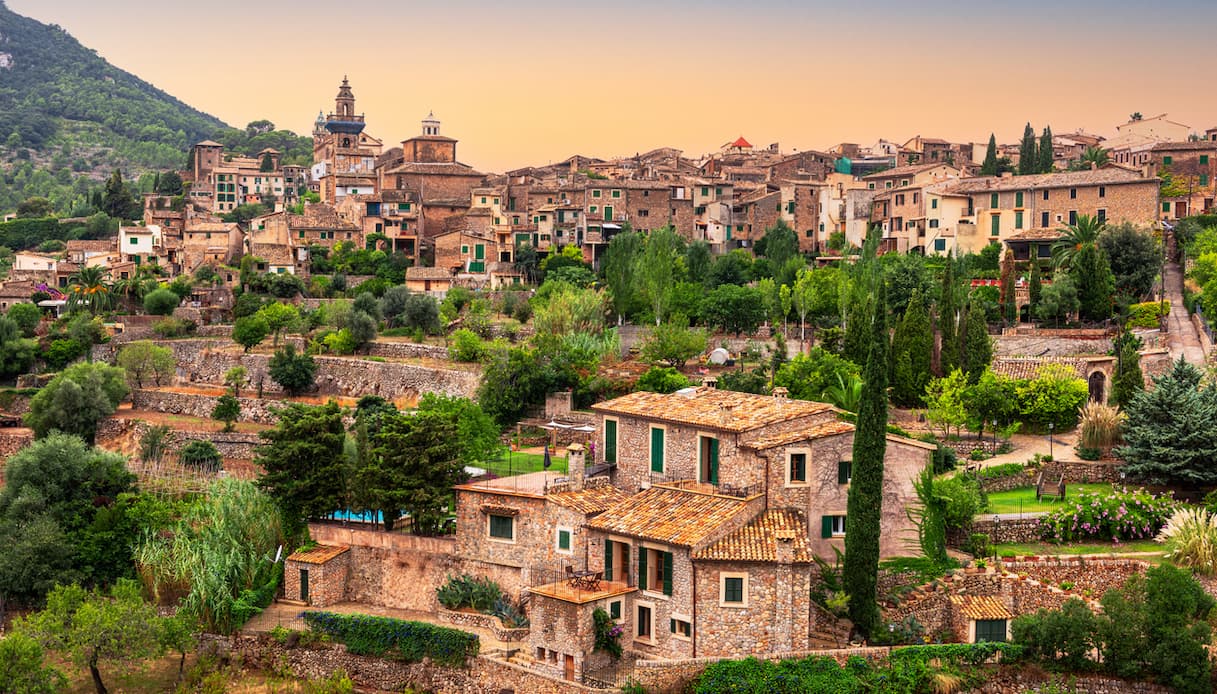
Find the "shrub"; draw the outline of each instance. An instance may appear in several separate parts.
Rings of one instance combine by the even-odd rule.
[[[209,472],[216,472],[222,467],[222,457],[214,444],[205,440],[195,440],[187,443],[179,450],[179,462],[186,466]]]
[[[639,378],[636,384],[636,389],[658,393],[671,393],[691,385],[690,381],[682,374],[670,367],[651,367],[643,376]]]
[[[1114,446],[1121,443],[1121,428],[1126,416],[1116,407],[1095,402],[1089,402],[1081,409],[1079,425],[1080,442],[1083,447],[1104,450],[1109,450]]]
[[[151,329],[159,336],[166,339],[182,337],[194,334],[197,329],[197,324],[192,320],[167,317],[155,322]]]
[[[984,509],[984,500],[979,485],[974,478],[961,474],[935,481],[934,490],[936,494],[946,499],[944,519],[947,529],[968,527],[975,515]]]
[[[153,315],[161,315],[166,316],[172,314],[174,310],[181,302],[181,298],[175,293],[167,288],[159,288],[144,296],[143,305],[146,312]]]
[[[1177,511],[1172,515],[1157,537],[1158,541],[1165,543],[1168,549],[1167,556],[1177,565],[1189,568],[1205,575],[1212,575],[1217,568],[1217,515],[1201,508],[1185,508]]]
[[[1113,540],[1118,541],[1154,538],[1176,509],[1176,503],[1170,495],[1156,496],[1143,489],[1129,490],[1125,488],[1104,494],[1085,492],[1080,494],[1062,508],[1052,511],[1041,519],[1041,536],[1051,542],[1073,542],[1091,540]]]
[[[1014,643],[1024,646],[1027,654],[1045,664],[1074,672],[1094,669],[1095,663],[1088,658],[1091,650],[1099,645],[1096,641],[1095,634],[1098,623],[1092,611],[1079,598],[1070,598],[1063,603],[1060,610],[1041,610],[1034,614],[1022,615],[1013,621],[1011,628]]]
[[[975,474],[976,478],[981,481],[1000,479],[1008,477],[1026,477],[1026,468],[1024,464],[1015,462],[995,465],[978,470]]]
[[[1079,459],[1087,461],[1096,461],[1102,458],[1102,449],[1085,446],[1075,446],[1075,451],[1079,458]]]
[[[463,666],[468,658],[477,656],[480,646],[479,636],[464,631],[418,622],[357,614],[353,615],[308,611],[303,614],[304,621],[311,629],[328,635],[346,645],[348,652],[357,655],[383,656],[390,655],[408,662],[417,662],[428,657],[440,665]]]
[[[1077,422],[1079,410],[1087,400],[1089,392],[1086,382],[1078,378],[1072,369],[1062,364],[1048,364],[1040,368],[1036,377],[1028,381],[1021,381],[1015,386],[1020,414],[1024,421],[1042,428],[1051,423],[1060,431],[1073,427]]]
[[[449,355],[454,361],[463,362],[478,362],[482,357],[485,350],[482,339],[472,331],[463,328],[454,332],[452,336],[452,343],[449,349]]]
[[[275,353],[269,361],[269,376],[290,395],[297,395],[306,391],[313,386],[317,367],[313,357],[307,354],[297,354],[294,345],[288,344],[284,349]]]
[[[466,574],[458,576],[449,576],[444,584],[436,589],[437,599],[444,608],[452,610],[468,607],[486,614],[493,614],[495,605],[503,596],[501,589],[496,582],[488,578],[479,578]]]
[[[619,639],[624,630],[622,626],[616,624],[608,613],[603,608],[597,608],[593,613],[593,622],[595,638],[594,650],[602,650],[607,652],[615,658],[621,658],[623,650]]]
[[[1127,329],[1138,328],[1154,329],[1159,327],[1159,318],[1170,313],[1170,301],[1164,302],[1148,302],[1132,304],[1128,309],[1128,319],[1126,325]]]
[[[973,556],[978,558],[985,557],[991,554],[992,548],[989,535],[985,533],[974,533],[969,536],[969,543],[968,550]]]

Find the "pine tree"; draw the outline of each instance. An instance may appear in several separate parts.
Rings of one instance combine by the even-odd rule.
[[[997,149],[995,135],[991,134],[987,148],[985,157],[980,170],[981,176],[996,176],[998,172],[998,164]]]
[[[1039,303],[1042,290],[1042,280],[1040,268],[1038,261],[1033,259],[1031,263],[1031,270],[1029,280],[1029,316],[1035,316],[1035,310]]]
[[[967,312],[965,341],[963,350],[962,367],[968,378],[969,383],[974,385],[989,365],[992,358],[992,343],[988,334],[985,318],[984,308],[974,299],[970,304]]]
[[[1038,173],[1051,173],[1054,168],[1053,135],[1050,127],[1045,126],[1040,141],[1038,153]]]
[[[1159,485],[1175,485],[1189,488],[1210,487],[1217,483],[1217,467],[1211,463],[1217,456],[1217,386],[1202,386],[1203,372],[1180,358],[1168,373],[1154,379],[1154,388],[1134,396],[1126,409],[1128,416],[1124,429],[1125,446],[1114,451],[1127,462],[1122,469],[1133,479]]]
[[[1139,362],[1139,353],[1140,339],[1131,333],[1125,332],[1115,340],[1115,349],[1118,358],[1115,373],[1113,374],[1110,401],[1125,410],[1136,395],[1144,390],[1144,378]]]
[[[959,298],[955,278],[955,263],[952,254],[948,254],[946,266],[944,270],[938,308],[938,324],[941,340],[939,363],[939,370],[942,375],[948,374],[958,366],[960,361]]]
[[[849,601],[849,617],[864,636],[874,634],[879,625],[879,614],[876,595],[887,417],[887,325],[886,288],[879,278],[872,327],[872,338],[863,376],[865,385],[859,410],[853,444],[852,476],[848,494],[846,524],[846,542],[842,579]]]
[[[933,339],[927,307],[920,290],[914,289],[903,318],[896,329],[892,345],[893,371],[893,401],[905,407],[916,407],[922,404],[921,397],[930,378]]]
[[[1007,248],[1002,260],[1000,271],[1000,302],[1003,319],[1008,323],[1013,323],[1017,313],[1014,278],[1015,268],[1015,261],[1012,249]]]
[[[1036,173],[1039,166],[1039,155],[1034,130],[1028,121],[1025,128],[1020,148],[1020,157],[1018,167],[1018,175],[1027,175]]]
[[[266,172],[274,172],[275,167],[273,158],[269,152],[266,152],[263,156],[260,162],[259,172],[265,173]]]

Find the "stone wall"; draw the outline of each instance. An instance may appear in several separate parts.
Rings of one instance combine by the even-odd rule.
[[[450,538],[431,538],[366,529],[335,523],[310,523],[310,538],[322,545],[349,545],[350,567],[345,596],[348,601],[395,608],[435,612],[438,608],[435,591],[449,573],[460,573],[454,553],[454,541]]]
[[[1055,460],[1043,464],[1044,482],[1054,484],[1064,475],[1066,484],[1073,483],[1100,483],[1104,482],[1115,483],[1120,482],[1119,469],[1121,463],[1111,462],[1064,461]]]
[[[635,663],[633,669],[633,679],[645,688],[649,694],[674,694],[687,691],[688,685],[701,675],[709,665],[732,658],[705,657],[672,661],[656,661],[640,660]],[[768,660],[776,661],[790,659],[800,659],[812,656],[830,656],[843,665],[849,658],[857,656],[873,662],[885,660],[891,652],[890,647],[861,647],[829,650],[809,650],[767,654],[759,657]]]
[[[256,447],[263,442],[256,433],[234,432],[209,432],[189,431],[174,429],[166,445],[166,450],[175,454],[185,443],[196,440],[204,440],[212,442],[225,460],[251,460],[255,457]],[[98,425],[96,438],[98,442],[109,441],[123,437],[137,442],[152,425],[141,420],[113,418],[101,420]]]
[[[981,488],[987,493],[1000,492],[1034,486],[1035,478],[1028,474],[1026,468],[1012,473],[993,477],[981,477],[980,482]]]
[[[989,519],[974,520],[969,528],[948,531],[948,546],[959,548],[967,546],[970,534],[983,533],[989,535],[990,543],[1024,543],[1037,541],[1040,537],[1040,518],[1037,516],[999,520]]]
[[[1035,559],[1001,560],[1001,567],[1010,573],[1026,575],[1042,583],[1060,588],[1067,593],[1098,599],[1109,589],[1121,587],[1131,575],[1143,573],[1149,565],[1145,561],[1104,557],[1067,556],[1063,557],[1040,557]]]
[[[777,543],[778,563],[700,562],[695,573],[696,587],[696,625],[697,653],[709,656],[738,656],[807,649],[809,644],[811,606],[810,598],[812,566],[805,564],[793,564],[789,543]],[[741,607],[723,606],[720,601],[721,577],[725,573],[746,576],[746,605]]]
[[[285,665],[296,677],[311,679],[325,678],[341,667],[359,687],[383,691],[402,691],[408,688],[441,694],[587,694],[598,691],[578,684],[547,677],[535,671],[484,655],[471,659],[465,668],[440,667],[430,662],[409,663],[388,659],[352,655],[341,645],[304,648],[289,648],[266,635],[238,634],[231,639],[228,646],[247,662],[271,672]]]
[[[220,396],[197,393],[187,393],[170,390],[146,389],[136,389],[131,392],[131,399],[134,409],[205,418],[209,418]],[[238,399],[241,407],[239,421],[273,425],[278,422],[278,418],[272,413],[270,409],[285,407],[289,402],[271,398],[260,398],[242,397]]]
[[[1048,688],[1055,684],[1068,689],[1050,689],[1050,691],[1069,691],[1078,694],[1169,694],[1172,690],[1168,687],[1147,682],[1130,681],[1091,675],[1080,675],[1052,676],[1040,670],[1003,668],[994,671],[992,677],[979,687],[969,690],[967,694],[1022,694],[1039,692],[1041,687]]]
[[[306,563],[290,559],[286,560],[284,578],[284,595],[290,600],[305,600],[301,593],[302,583],[301,572],[308,572],[308,594],[306,602],[313,607],[327,607],[344,601],[346,584],[350,570],[350,551],[343,553],[324,563]]]
[[[497,640],[505,642],[519,642],[527,639],[530,631],[528,628],[513,628],[505,627],[497,616],[471,612],[453,611],[441,608],[438,612],[440,621],[459,627],[468,626],[485,629],[492,632]]]
[[[1097,331],[1099,335],[1075,335],[1072,331],[1064,330],[1056,331],[1039,329],[1033,334],[1024,334],[1024,328],[1019,328],[1019,334],[1003,334],[994,338],[994,356],[1042,356],[1046,357],[1069,356],[1084,354],[1106,355],[1112,348],[1111,340]]]
[[[34,434],[31,429],[23,428],[0,428],[0,487],[4,481],[4,461],[34,441]]]

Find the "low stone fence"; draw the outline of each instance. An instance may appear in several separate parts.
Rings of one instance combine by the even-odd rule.
[[[657,694],[685,692],[689,684],[695,680],[712,664],[737,658],[694,658],[679,660],[638,660],[633,665],[633,680],[643,687],[646,692]],[[814,650],[768,654],[755,657],[759,659],[775,661],[806,658],[813,656],[830,656],[843,666],[849,658],[856,656],[872,661],[885,660],[891,653],[891,647],[860,647],[840,649]]]
[[[1000,520],[984,518],[973,521],[970,527],[948,531],[947,544],[954,548],[962,548],[968,545],[971,534],[983,533],[988,535],[991,543],[1025,543],[1038,541],[1040,537],[1040,518],[1036,516]]]
[[[528,668],[484,655],[471,659],[465,668],[442,667],[427,660],[416,663],[350,654],[341,644],[304,648],[289,648],[265,634],[238,634],[220,645],[240,655],[244,661],[264,670],[275,671],[285,666],[296,678],[321,679],[329,676],[337,669],[343,669],[357,686],[382,691],[420,690],[442,694],[500,694],[509,693],[550,694],[587,694],[598,691],[582,685],[548,677]]]
[[[430,358],[442,360],[448,360],[448,351],[447,347],[407,342],[402,342],[377,340],[372,342],[367,353],[371,356],[376,356],[386,358]]]
[[[1068,691],[1077,694],[1168,694],[1174,690],[1167,687],[1147,682],[1131,681],[1092,675],[1079,675],[1053,676],[1040,670],[1003,668],[995,671],[990,679],[980,686],[967,692],[967,694],[1021,694],[1039,691],[1041,687],[1048,688],[1055,684],[1059,687],[1047,691]]]
[[[1054,461],[1043,463],[1044,480],[1053,484],[1064,475],[1065,483],[1100,483],[1104,482],[1115,483],[1120,481],[1119,467],[1123,462],[1107,461]]]
[[[1001,569],[1017,575],[1024,574],[1046,585],[1055,586],[1067,593],[1091,599],[1098,599],[1108,590],[1121,587],[1131,575],[1143,573],[1150,565],[1142,560],[1094,556],[1055,557],[1024,558],[1016,560],[1001,559]]]
[[[131,394],[131,401],[135,409],[205,418],[209,418],[220,396],[153,389],[134,389]],[[276,399],[242,397],[237,399],[240,404],[239,421],[273,425],[279,420],[270,410],[287,406],[288,402]],[[210,438],[216,434],[208,434],[202,438]]]
[[[255,454],[255,448],[263,442],[256,433],[214,431],[188,431],[173,428],[172,434],[167,442],[166,451],[177,452],[187,441],[204,440],[213,442],[223,459],[253,460]],[[97,441],[105,441],[128,435],[137,442],[152,425],[145,421],[133,419],[108,418],[99,422],[96,437]]]
[[[1001,492],[1034,486],[1036,477],[1028,474],[1028,468],[998,476],[988,477],[980,476],[980,487],[987,493]]]
[[[966,438],[961,440],[941,440],[937,443],[952,449],[961,457],[966,460],[970,455],[973,450],[981,450],[990,455],[993,455],[1000,444],[996,444],[990,439],[982,439]]]
[[[529,628],[511,628],[503,626],[499,618],[493,615],[448,610],[442,608],[437,612],[440,620],[458,627],[469,626],[485,629],[492,632],[497,640],[505,642],[519,642],[527,640],[530,632]]]

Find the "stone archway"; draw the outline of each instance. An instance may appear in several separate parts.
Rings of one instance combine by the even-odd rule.
[[[1105,372],[1096,370],[1090,374],[1088,380],[1089,400],[1102,403],[1106,401],[1106,392],[1107,378]]]

